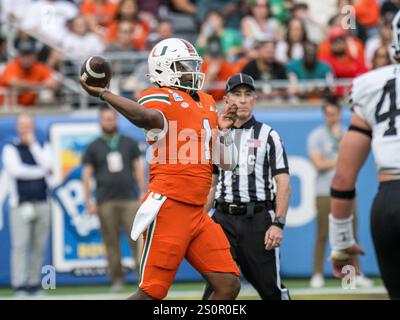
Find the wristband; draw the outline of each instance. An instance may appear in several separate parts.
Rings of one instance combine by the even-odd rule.
[[[329,238],[332,251],[338,251],[346,249],[350,247],[356,243],[354,238],[352,222],[353,220],[353,216],[343,219],[336,219],[330,213],[329,218]]]

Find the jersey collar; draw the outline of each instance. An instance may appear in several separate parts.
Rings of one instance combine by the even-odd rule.
[[[256,122],[255,118],[254,117],[253,115],[249,120],[240,127],[233,127],[236,129],[249,129],[253,127]]]

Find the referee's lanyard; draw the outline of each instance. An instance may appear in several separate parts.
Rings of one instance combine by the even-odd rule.
[[[115,134],[111,137],[109,137],[104,135],[103,138],[107,145],[110,151],[108,152],[107,157],[107,163],[108,169],[111,173],[115,173],[120,172],[123,170],[124,166],[123,159],[121,154],[118,150],[118,147],[120,139],[120,135],[119,134]]]

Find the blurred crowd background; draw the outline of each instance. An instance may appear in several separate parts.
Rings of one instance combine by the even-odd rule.
[[[262,103],[266,105],[273,103],[320,103],[321,98],[334,97],[345,99],[350,89],[351,79],[369,70],[391,64],[391,21],[400,6],[400,0],[364,0],[156,0],[0,0],[0,110],[7,111],[13,108],[47,106],[58,108],[76,109],[96,106],[97,100],[88,98],[79,87],[79,72],[82,62],[91,55],[104,55],[112,62],[114,76],[111,85],[112,90],[127,97],[134,98],[149,85],[146,76],[148,50],[160,40],[171,37],[181,37],[195,44],[204,61],[203,68],[206,75],[205,90],[212,94],[217,101],[221,101],[226,78],[239,71],[249,74],[256,80]]]

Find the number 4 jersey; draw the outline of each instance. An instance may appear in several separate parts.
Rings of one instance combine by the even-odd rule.
[[[370,126],[372,130],[372,148],[378,172],[396,174],[400,173],[400,65],[391,65],[374,70],[354,79],[350,101],[353,112],[366,121]]]
[[[164,130],[148,130],[145,135],[152,146],[152,153],[150,161],[150,179],[149,190],[165,195],[171,199],[195,205],[204,205],[211,186],[212,170],[212,137],[217,128],[218,116],[214,99],[209,95],[202,92],[192,95],[177,89],[164,87],[148,89],[143,93],[138,101],[142,106],[160,111],[164,117]]]

